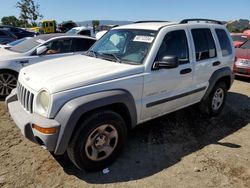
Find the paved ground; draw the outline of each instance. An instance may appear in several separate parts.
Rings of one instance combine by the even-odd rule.
[[[93,173],[80,172],[64,157],[53,158],[50,153],[25,139],[17,129],[7,113],[3,102],[0,102],[0,187],[97,187],[101,186],[106,187],[218,187],[250,187],[250,181],[250,82],[246,80],[237,80],[234,84],[228,95],[226,106],[222,114],[215,118],[210,119],[199,114],[199,111],[193,107],[179,111],[142,125],[135,129],[129,137],[129,140],[123,152],[116,162],[109,168],[110,172],[106,175],[101,172]]]

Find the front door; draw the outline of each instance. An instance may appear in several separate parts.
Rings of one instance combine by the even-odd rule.
[[[145,121],[156,117],[174,110],[191,103],[189,99],[189,93],[193,90],[192,85],[193,71],[192,64],[190,61],[190,57],[192,53],[189,51],[190,47],[189,48],[190,43],[187,38],[188,31],[182,27],[175,26],[177,27],[170,29],[166,30],[165,36],[157,54],[155,61],[161,61],[164,56],[176,56],[179,61],[179,65],[177,68],[165,69],[156,69],[152,68],[151,72],[145,75],[144,82],[144,87],[142,103],[142,110],[141,121]]]

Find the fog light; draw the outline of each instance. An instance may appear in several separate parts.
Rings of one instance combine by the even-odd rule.
[[[56,128],[44,128],[39,126],[35,124],[33,124],[32,127],[33,128],[42,133],[47,134],[55,134],[56,132]]]

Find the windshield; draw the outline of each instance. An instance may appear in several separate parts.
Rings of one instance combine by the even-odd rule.
[[[66,32],[68,34],[78,34],[76,33],[80,30],[74,29],[72,29]]]
[[[247,41],[247,36],[237,35],[233,35],[231,36],[234,42],[243,42]]]
[[[244,43],[244,44],[239,47],[242,49],[250,49],[250,40],[248,40],[248,41]]]
[[[45,41],[42,40],[35,37],[36,38],[32,38],[24,41],[10,48],[9,50],[12,51],[20,53],[25,53],[29,51],[35,47],[45,42]]]
[[[131,63],[136,64],[142,64],[148,52],[150,47],[153,42],[156,35],[156,31],[144,30],[120,30],[116,29],[118,30],[112,30],[107,33],[98,41],[97,40],[96,44],[88,51],[95,54],[95,57],[99,58],[110,59],[110,58],[115,61]]]

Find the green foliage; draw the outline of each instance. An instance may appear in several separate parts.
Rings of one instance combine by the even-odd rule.
[[[92,26],[95,27],[99,26],[100,23],[99,20],[93,20],[92,22]]]
[[[36,22],[35,21],[42,18],[43,16],[40,14],[39,9],[39,4],[35,4],[33,0],[19,0],[21,1],[16,4],[16,7],[20,9],[20,14],[19,18],[25,22],[23,23],[29,23],[33,26],[36,26]]]
[[[226,26],[229,31],[229,32],[236,33],[240,33],[244,31],[245,30],[250,28],[249,21],[250,20],[241,19],[236,21],[235,21],[227,24]]]

